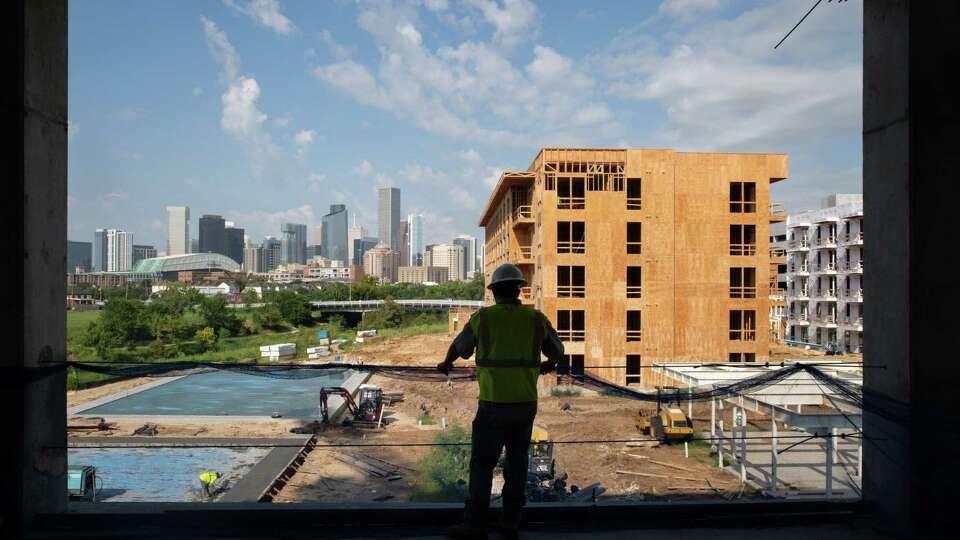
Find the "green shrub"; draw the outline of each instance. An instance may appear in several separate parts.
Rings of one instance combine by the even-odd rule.
[[[443,446],[434,446],[421,462],[420,481],[411,496],[411,500],[427,502],[462,502],[466,497],[466,483],[469,477],[470,449],[470,434],[460,426],[452,426],[435,434],[434,442]],[[450,443],[466,443],[456,445]]]
[[[565,387],[557,386],[550,389],[550,395],[556,397],[579,397],[581,394],[581,390],[577,388],[573,387]]]

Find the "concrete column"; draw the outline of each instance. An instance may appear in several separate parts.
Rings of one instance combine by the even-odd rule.
[[[771,441],[771,482],[770,489],[772,493],[777,493],[778,487],[778,462],[779,458],[778,453],[778,432],[777,423],[774,414],[774,406],[771,404],[771,430],[772,434]]]
[[[866,364],[884,367],[864,370],[864,388],[867,408],[864,412],[863,491],[865,505],[881,528],[893,536],[952,535],[960,524],[955,491],[944,487],[943,467],[933,466],[960,451],[960,425],[956,415],[959,368],[948,348],[957,326],[956,308],[960,291],[956,286],[938,286],[953,279],[943,273],[944,251],[956,235],[958,184],[952,181],[960,167],[960,110],[957,106],[957,90],[950,65],[956,65],[960,44],[954,37],[960,18],[960,2],[889,1],[864,2],[863,163],[865,236],[872,247],[865,250],[864,355]],[[935,432],[935,442],[924,435]]]
[[[65,342],[67,150],[67,4],[65,0],[25,0],[10,2],[2,40],[6,52],[8,83],[0,90],[5,144],[0,146],[6,168],[4,207],[5,269],[14,276],[2,289],[7,313],[2,330],[9,353],[0,356],[1,379],[0,404],[7,420],[5,437],[0,445],[0,538],[18,537],[33,515],[42,512],[63,512],[66,508],[65,371],[39,378],[37,368],[65,360]]]

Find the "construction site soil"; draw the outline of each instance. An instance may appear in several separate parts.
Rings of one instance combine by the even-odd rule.
[[[367,382],[380,386],[386,392],[403,392],[405,400],[388,407],[384,429],[363,430],[340,426],[320,428],[317,434],[317,448],[310,452],[293,477],[274,498],[274,502],[409,501],[420,481],[421,464],[431,449],[427,446],[400,446],[432,442],[442,422],[469,430],[476,407],[478,391],[476,383],[415,382],[375,375]],[[718,469],[709,441],[690,444],[688,458],[683,444],[653,446],[645,443],[598,442],[585,444],[558,444],[555,449],[558,474],[567,473],[567,485],[587,486],[600,484],[604,489],[601,499],[632,500],[675,500],[695,498],[737,498],[761,496],[749,488],[744,489],[736,478]],[[547,431],[553,441],[614,441],[650,439],[637,431],[637,412],[654,410],[655,404],[599,394],[588,389],[574,388],[573,395],[541,396],[536,424]],[[289,437],[291,428],[303,426],[303,421],[264,418],[259,420],[183,416],[158,420],[158,437]],[[347,360],[367,363],[435,366],[444,356],[451,339],[446,333],[375,340],[349,353]],[[153,379],[139,378],[68,393],[68,406],[73,406],[135,387]],[[99,436],[129,436],[144,420],[105,418],[107,429],[72,429],[70,437]],[[338,454],[369,456],[389,463],[396,472],[388,476],[371,475],[369,471],[338,459]],[[693,422],[698,431],[709,430],[710,403],[696,403],[693,408]],[[771,361],[823,354],[816,352],[781,346],[771,352]],[[90,425],[90,419],[71,419],[74,425]],[[725,421],[732,425],[731,409],[727,408]],[[753,424],[753,429],[768,429],[769,425]],[[431,425],[417,425],[429,416]],[[339,444],[360,446],[328,447]]]

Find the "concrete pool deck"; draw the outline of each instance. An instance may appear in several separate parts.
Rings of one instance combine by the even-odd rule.
[[[70,440],[70,448],[100,448],[104,446],[120,448],[155,448],[159,449],[178,448],[188,448],[202,446],[229,447],[233,446],[256,447],[272,447],[267,455],[260,459],[256,464],[222,495],[215,502],[259,502],[276,482],[303,452],[307,451],[313,436],[301,436],[277,438],[221,438],[171,437],[110,437],[86,437]]]
[[[67,417],[103,417],[141,421],[162,421],[168,423],[191,423],[199,421],[210,423],[257,421],[271,418],[271,414],[255,415],[237,415],[149,414],[130,414],[95,412],[93,410],[101,406],[144,392],[151,390],[195,374],[186,374],[159,379],[94,400],[67,409]],[[338,385],[347,389],[351,394],[355,394],[360,385],[367,381],[371,374],[366,371],[352,371],[348,378]],[[338,396],[330,396],[328,403],[332,419],[338,419],[346,410],[346,401]],[[318,408],[315,413],[309,415],[283,416],[275,420],[302,421],[318,420],[319,412]],[[350,365],[343,368],[349,369]]]

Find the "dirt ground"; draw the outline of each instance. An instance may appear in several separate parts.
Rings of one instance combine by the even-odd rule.
[[[476,408],[478,389],[475,382],[447,383],[407,381],[374,375],[369,382],[389,391],[404,391],[405,400],[389,408],[386,428],[376,431],[339,427],[326,429],[318,433],[318,448],[311,452],[294,477],[276,497],[275,502],[336,501],[408,501],[418,483],[421,464],[429,451],[429,446],[371,446],[324,448],[327,444],[391,445],[432,442],[439,425],[417,426],[417,420],[426,413],[437,423],[461,426],[468,431]],[[598,482],[607,490],[602,497],[624,500],[656,500],[704,497],[751,497],[757,494],[742,491],[737,479],[718,470],[708,448],[702,444],[692,449],[690,458],[685,457],[683,444],[646,448],[628,447],[622,442],[599,442],[586,444],[559,444],[554,448],[558,473],[569,474],[567,485],[587,486]],[[581,389],[579,396],[541,396],[536,424],[547,430],[554,441],[590,441],[648,439],[636,429],[638,410],[650,405]],[[377,340],[347,354],[347,361],[375,364],[434,365],[444,358],[452,336],[435,334]],[[282,437],[304,422],[285,419],[237,422],[234,418],[187,418],[158,420],[160,436],[197,437]],[[371,455],[397,466],[400,479],[389,480],[372,476],[335,458],[336,453]],[[68,393],[69,407],[150,382],[151,378],[141,378]],[[71,437],[115,435],[130,435],[143,421],[106,419],[112,430],[71,430]],[[824,356],[822,352],[773,346],[770,359]],[[694,406],[694,423],[698,430],[708,430],[710,411],[708,402]],[[857,355],[825,357],[829,359],[862,360]],[[655,476],[630,475],[619,470]],[[74,424],[90,420],[72,420]]]

